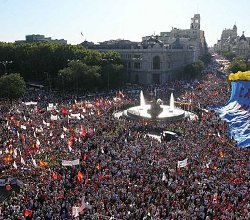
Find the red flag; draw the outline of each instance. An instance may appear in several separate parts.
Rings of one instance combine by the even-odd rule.
[[[83,173],[80,171],[78,171],[77,178],[78,181],[81,182],[82,182],[84,174],[83,176]]]
[[[33,211],[31,210],[25,209],[23,213],[24,217],[32,217]]]
[[[52,179],[54,180],[58,180],[58,176],[56,172],[53,172],[52,175]]]
[[[86,133],[87,134],[83,126],[81,126],[81,135],[85,137],[86,137]]]
[[[84,162],[85,161],[87,160],[87,156],[86,153],[84,153],[83,158]]]
[[[75,138],[76,137],[72,136],[68,139],[68,146],[71,147],[73,146]]]
[[[68,109],[64,107],[64,108],[61,109],[62,114],[65,116],[69,114],[69,113]]]

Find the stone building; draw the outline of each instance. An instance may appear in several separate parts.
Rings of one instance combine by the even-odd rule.
[[[241,36],[238,36],[237,33],[237,27],[235,24],[232,29],[225,29],[223,30],[221,35],[221,39],[217,41],[217,42],[214,46],[214,51],[230,51],[234,53],[238,56],[240,56],[249,59],[250,57],[250,37],[245,37],[244,32],[243,32]]]
[[[102,52],[106,52],[112,50],[120,53],[126,70],[127,82],[142,84],[163,84],[171,80],[182,77],[184,67],[196,60],[205,53],[206,44],[204,35],[204,31],[200,30],[200,14],[195,14],[191,20],[190,29],[180,29],[174,28],[169,32],[161,32],[160,35],[147,36],[143,37],[141,43],[122,40],[116,40],[106,41],[99,44],[93,44],[90,42],[83,42],[82,45],[90,49],[96,49]]]
[[[51,42],[63,44],[67,44],[67,40],[61,39],[53,39],[50,37],[46,37],[43,35],[37,34],[34,34],[30,35],[26,35],[25,38],[27,39],[23,40],[19,40],[14,42],[17,43],[26,43],[43,42]]]

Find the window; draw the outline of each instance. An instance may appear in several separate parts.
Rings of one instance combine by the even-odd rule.
[[[160,69],[160,57],[159,56],[155,56],[153,59],[153,69]]]

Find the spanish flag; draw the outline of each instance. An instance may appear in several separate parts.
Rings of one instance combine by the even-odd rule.
[[[83,181],[83,176],[84,176],[82,172],[80,171],[78,171],[77,178],[78,181],[81,182]]]
[[[99,162],[96,167],[98,171],[99,170],[101,169],[101,166]]]
[[[219,154],[222,159],[224,156],[224,154],[221,148],[219,151]]]
[[[47,168],[49,167],[48,163],[41,160],[37,161],[39,162],[39,166]]]

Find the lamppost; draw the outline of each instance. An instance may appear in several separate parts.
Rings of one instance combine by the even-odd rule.
[[[107,86],[109,92],[110,82],[110,78],[109,67],[107,73],[108,73],[107,78]],[[112,61],[114,60],[112,58],[108,59],[102,58],[104,59],[100,59],[105,62]]]
[[[59,75],[61,79],[62,85],[63,93],[64,95],[64,77],[62,73],[59,73]]]
[[[1,64],[3,64],[5,70],[5,74],[7,74],[7,64],[10,64],[14,61],[0,61]]]
[[[78,82],[79,78],[79,72],[77,69],[76,76],[75,75],[76,79],[75,77],[76,82],[77,96],[77,100],[78,98],[79,90],[79,86]],[[67,60],[69,63],[74,62],[78,62],[81,60],[77,59],[78,60],[73,59],[71,60],[69,59]]]
[[[51,90],[51,81],[50,74],[47,72],[43,72],[46,74],[47,78],[48,88],[50,92]]]

